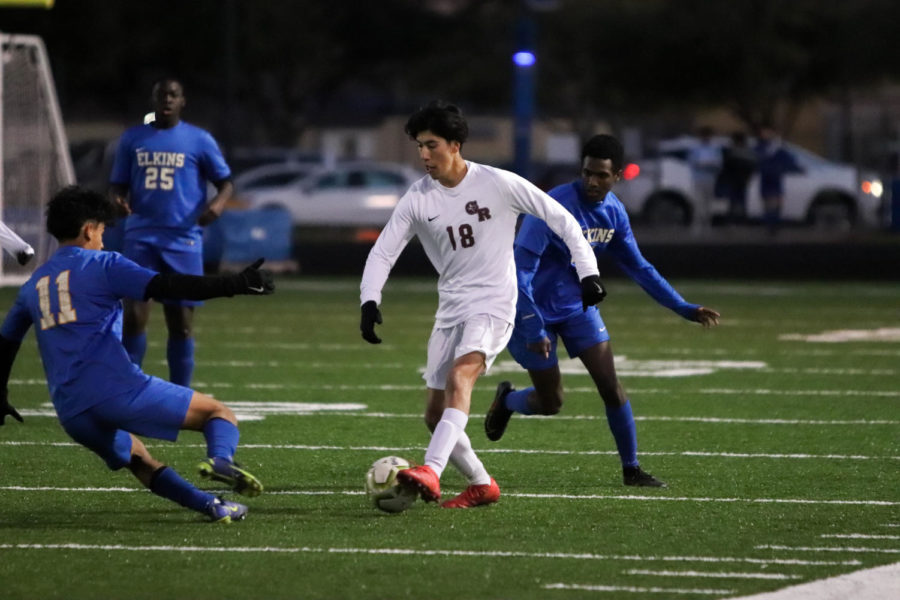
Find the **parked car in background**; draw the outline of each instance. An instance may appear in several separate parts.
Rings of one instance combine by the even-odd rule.
[[[281,185],[246,190],[242,197],[243,203],[250,209],[285,208],[289,211],[294,225],[307,226],[326,226],[381,227],[386,223],[399,199],[412,183],[424,175],[404,164],[377,162],[357,162],[342,162],[330,167],[316,166],[307,175]]]
[[[265,191],[286,186],[296,182],[307,176],[315,170],[319,163],[312,162],[281,162],[272,164],[265,164],[243,171],[234,176],[233,182],[236,196],[241,196],[248,193]]]
[[[806,223],[820,228],[842,230],[858,225],[871,227],[882,226],[882,202],[883,186],[875,173],[861,172],[851,165],[830,161],[796,145],[784,142],[785,147],[794,155],[804,172],[786,174],[782,219],[788,222]],[[694,188],[691,170],[685,157],[695,138],[683,136],[659,143],[657,157],[633,161],[625,166],[625,176],[614,190],[631,214],[641,219],[648,225],[666,227],[691,225],[696,211],[697,194]],[[762,219],[763,203],[759,193],[758,175],[754,175],[748,184],[746,210],[748,219]],[[727,199],[716,198],[710,212],[713,218],[727,214]],[[721,137],[718,141],[723,148],[727,143],[727,139]]]

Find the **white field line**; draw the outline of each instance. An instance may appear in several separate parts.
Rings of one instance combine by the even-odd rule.
[[[719,596],[732,594],[735,590],[725,589],[681,588],[646,587],[630,586],[618,586],[594,584],[555,583],[543,585],[543,589],[552,590],[570,590],[602,592],[648,593],[701,595],[712,595]]]
[[[877,535],[854,533],[849,534],[823,534],[819,536],[823,538],[846,539],[870,539],[893,540],[900,540],[900,535]]]
[[[351,554],[474,557],[528,558],[576,560],[672,562],[779,564],[802,566],[859,566],[861,561],[809,561],[794,559],[763,559],[742,557],[606,555],[590,553],[569,553],[502,551],[437,550],[394,548],[345,548],[253,546],[136,546],[128,545],[64,543],[50,544],[18,544],[0,543],[0,550],[92,550],[96,551],[175,552],[302,553]]]
[[[339,411],[334,413],[352,417],[422,419],[421,413],[362,412],[369,407],[365,404],[347,403],[316,403],[293,401],[227,401],[228,406],[240,413],[247,415],[261,413],[304,415],[318,411]],[[705,417],[684,416],[642,415],[634,417],[636,421],[684,422],[716,424],[800,425],[900,425],[900,420],[876,419],[794,419]],[[517,419],[544,419],[569,421],[606,420],[605,415],[558,415],[550,416],[532,415],[528,416],[518,415]],[[24,416],[56,416],[49,401],[41,404],[42,409],[22,409],[18,412]],[[245,387],[256,389],[272,389],[276,387],[265,384],[249,384]],[[484,415],[472,412],[470,419],[482,419]],[[379,386],[383,389],[393,389],[399,386]]]
[[[869,553],[892,554],[900,554],[900,548],[882,548],[860,547],[820,547],[798,546],[776,545],[757,545],[755,549],[785,550],[799,552],[829,552],[852,553]]]
[[[900,390],[800,390],[778,389],[739,389],[714,388],[698,390],[698,393],[713,395],[742,395],[749,396],[760,395],[783,396],[811,396],[834,397],[889,397],[893,398],[900,397]]]
[[[736,389],[726,388],[704,388],[694,391],[699,394],[730,396],[736,395],[751,396],[758,395],[789,396],[856,397],[900,397],[900,390],[796,390],[740,388]],[[425,388],[419,384],[312,384],[300,382],[294,384],[280,384],[266,385],[265,389],[282,390],[296,389],[307,391],[413,391],[422,392]],[[665,394],[670,396],[673,390],[666,388],[632,388],[628,394],[632,396]],[[11,379],[9,385],[46,385],[46,379]],[[569,393],[581,393],[596,394],[596,387],[569,387],[565,389]],[[242,361],[225,361],[231,366],[259,366],[261,364]],[[250,384],[228,385],[219,384],[219,387],[242,387],[253,388],[259,384],[249,383]],[[480,386],[475,388],[475,393],[494,391],[494,387]],[[208,387],[214,385],[197,382],[195,388]]]
[[[718,458],[805,459],[838,460],[900,460],[900,456],[831,455],[764,453],[745,453],[690,451],[669,452],[661,451],[640,452],[642,456],[669,456]],[[255,444],[240,444],[240,449],[261,449],[315,451],[340,451],[421,452],[425,448],[413,446],[344,446],[289,444]],[[482,454],[558,455],[566,456],[618,456],[616,451],[585,451],[526,449],[484,448],[477,451]],[[70,442],[2,441],[0,446],[37,446],[60,447],[79,447],[78,443]],[[180,448],[205,448],[205,444],[179,444]],[[146,443],[147,448],[155,448],[172,447],[169,445]]]
[[[625,574],[632,575],[667,576],[676,577],[724,578],[747,579],[779,580],[802,579],[802,576],[779,573],[721,572],[697,571],[676,571],[668,570],[660,571],[641,569],[631,569],[622,572]]]
[[[793,498],[732,498],[624,495],[606,494],[558,494],[505,492],[504,497],[510,498],[568,500],[576,501],[593,500],[660,502],[727,503],[768,504],[833,505],[875,506],[900,506],[900,501],[866,500],[824,500]],[[112,487],[108,488],[86,488],[39,486],[0,486],[0,491],[35,491],[130,492],[141,491],[141,488]],[[360,490],[315,490],[311,491],[299,490],[269,490],[266,494],[275,495],[300,496],[324,496],[331,495],[360,496],[366,493]]]

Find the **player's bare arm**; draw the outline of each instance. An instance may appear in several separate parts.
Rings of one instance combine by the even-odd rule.
[[[545,337],[539,341],[528,343],[526,348],[530,351],[542,355],[546,359],[550,356],[551,344],[549,338]]]
[[[234,188],[231,180],[227,179],[219,182],[213,182],[218,192],[208,204],[203,212],[198,219],[198,224],[202,226],[208,225],[218,219],[221,215],[226,205],[233,195]]]
[[[117,207],[119,214],[118,216],[128,216],[132,213],[128,200],[128,186],[120,184],[112,184],[109,189],[109,197],[111,202]]]

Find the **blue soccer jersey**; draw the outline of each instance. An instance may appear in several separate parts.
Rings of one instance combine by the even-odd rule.
[[[130,400],[151,381],[130,359],[121,343],[122,323],[122,298],[143,299],[147,284],[157,274],[116,253],[64,246],[39,268],[22,287],[0,330],[3,337],[13,341],[21,341],[30,326],[34,323],[38,346],[44,366],[51,398],[57,413],[62,422],[105,400],[120,398]]]
[[[573,315],[583,311],[580,282],[566,245],[539,219],[526,214],[515,240],[515,258],[519,291],[515,326],[524,332],[529,343],[538,341],[546,335],[544,324],[560,323]],[[575,181],[552,189],[549,194],[567,209],[581,225],[585,236],[596,254],[610,252],[622,270],[658,302],[685,318],[691,319],[699,305],[687,303],[641,254],[632,232],[626,211],[620,200],[611,192],[599,203],[585,197],[581,181]]]
[[[117,149],[110,179],[110,183],[129,187],[131,213],[126,222],[126,237],[143,237],[160,244],[172,239],[172,234],[189,234],[199,239],[201,230],[196,221],[205,209],[207,194],[207,182],[217,182],[230,178],[231,172],[214,138],[204,130],[182,121],[169,129],[159,129],[150,124],[130,128],[123,134]]]

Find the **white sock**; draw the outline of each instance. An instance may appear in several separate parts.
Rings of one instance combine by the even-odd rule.
[[[433,432],[430,442],[426,451],[424,463],[432,468],[439,478],[440,477],[456,444],[459,437],[464,431],[468,418],[467,414],[457,409],[451,408],[445,408],[440,421]]]
[[[449,460],[460,472],[467,480],[470,485],[486,485],[490,483],[490,476],[477,456],[472,448],[470,440],[465,432],[462,432],[458,438],[456,445],[450,455]]]

